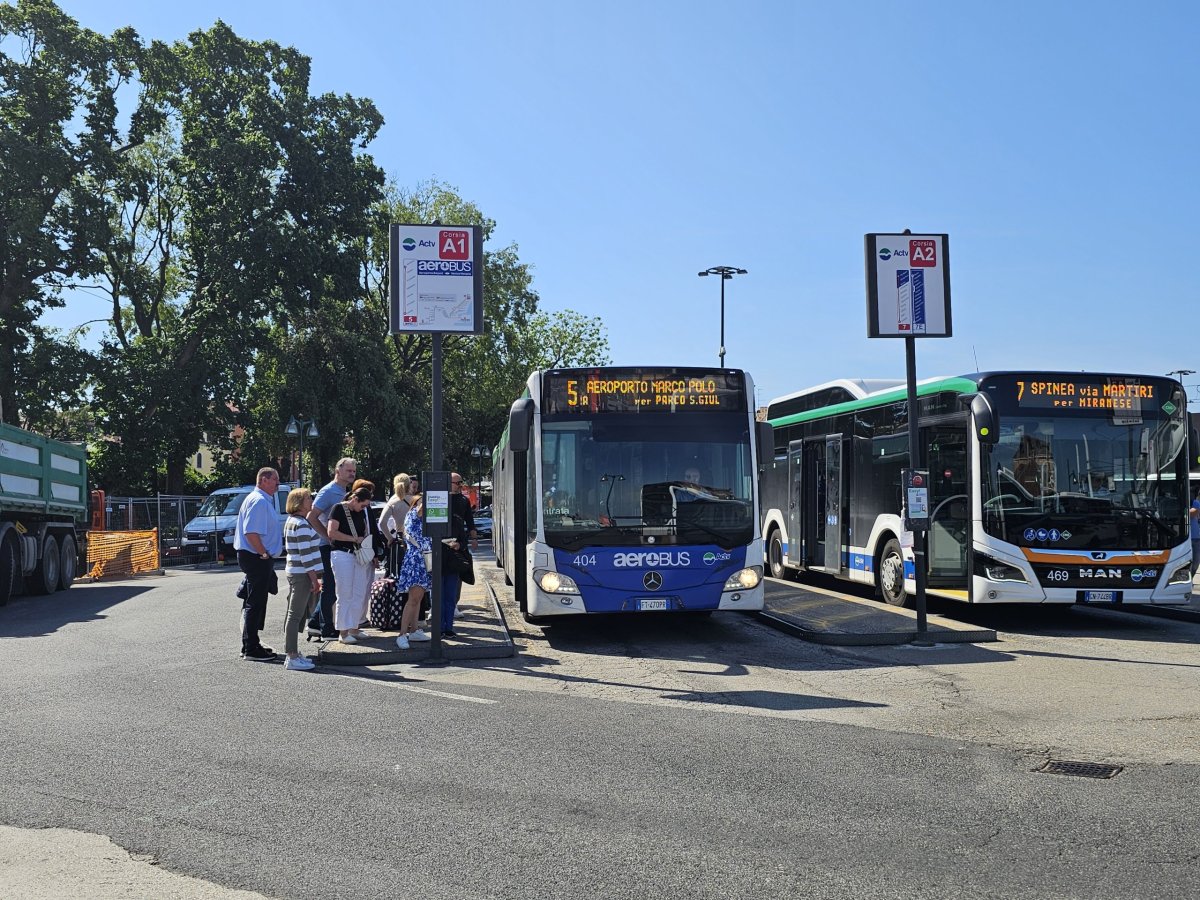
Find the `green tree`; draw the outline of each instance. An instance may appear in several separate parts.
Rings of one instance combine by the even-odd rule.
[[[169,49],[158,45],[146,74],[156,80],[169,113],[169,128],[128,168],[117,238],[106,258],[106,277],[114,305],[115,339],[104,345],[105,376],[98,391],[110,430],[123,438],[105,454],[104,474],[130,486],[164,459],[169,490],[181,489],[186,463],[204,431],[219,441],[239,425],[246,430],[234,465],[249,467],[278,462],[279,440],[274,442],[254,411],[256,379],[273,371],[274,342],[332,302],[354,298],[361,265],[357,254],[372,206],[379,197],[384,175],[362,151],[383,122],[370,101],[330,95],[309,96],[309,58],[275,43],[244,41],[220,22]]]
[[[0,205],[0,414],[6,422],[20,421],[22,408],[40,401],[16,388],[37,384],[22,369],[33,344],[55,339],[34,325],[45,306],[63,306],[62,290],[98,273],[103,262],[100,252],[111,239],[111,207],[104,189],[117,174],[122,156],[162,120],[150,94],[141,93],[124,132],[117,126],[117,91],[130,83],[144,51],[133,29],[121,29],[110,38],[81,27],[50,0],[20,0],[14,5],[0,5]]]

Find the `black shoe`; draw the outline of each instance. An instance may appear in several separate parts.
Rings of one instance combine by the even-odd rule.
[[[273,648],[268,647],[264,645],[260,645],[259,650],[270,655],[275,656],[277,655]]]
[[[249,652],[244,652],[240,655],[242,659],[248,661],[272,662],[277,659],[275,653],[269,649],[261,647],[257,649]]]
[[[442,629],[442,636],[451,637],[456,636],[456,632],[452,629]]]

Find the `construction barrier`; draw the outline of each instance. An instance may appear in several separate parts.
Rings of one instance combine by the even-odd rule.
[[[161,568],[158,550],[158,529],[145,531],[89,531],[87,539],[87,558],[88,574],[94,578],[123,576],[159,570]]]

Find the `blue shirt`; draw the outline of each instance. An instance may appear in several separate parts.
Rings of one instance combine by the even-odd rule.
[[[1196,541],[1200,540],[1200,517],[1189,517],[1190,521],[1190,537],[1192,541]],[[1200,499],[1192,500],[1191,508],[1196,509],[1200,509]]]
[[[318,513],[319,521],[328,529],[329,516],[333,508],[344,500],[347,494],[347,488],[339,484],[335,480],[322,487],[314,499],[313,507]],[[328,546],[329,542],[324,534],[318,534],[320,546]]]
[[[258,534],[267,553],[274,557],[282,552],[282,531],[274,497],[268,494],[260,488],[256,487],[243,503],[238,514],[234,538],[234,549],[255,553],[259,552],[246,540],[246,535],[250,533]]]

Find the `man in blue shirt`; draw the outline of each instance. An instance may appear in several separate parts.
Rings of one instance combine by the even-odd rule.
[[[328,538],[328,527],[329,515],[335,506],[344,501],[348,490],[355,480],[357,472],[357,462],[354,458],[345,457],[338,461],[332,480],[317,492],[307,519],[317,533],[324,570],[320,602],[308,624],[308,634],[319,633],[320,637],[332,640],[339,636],[334,621],[334,606],[336,599],[335,580],[331,563],[331,548]]]
[[[264,627],[268,594],[275,585],[274,560],[282,551],[282,531],[274,497],[279,485],[279,474],[275,469],[267,467],[258,470],[255,488],[243,503],[239,511],[235,530],[234,543],[239,565],[245,576],[247,595],[243,601],[242,618],[242,658],[251,661],[274,661],[277,657],[272,649],[262,645],[259,634]]]

